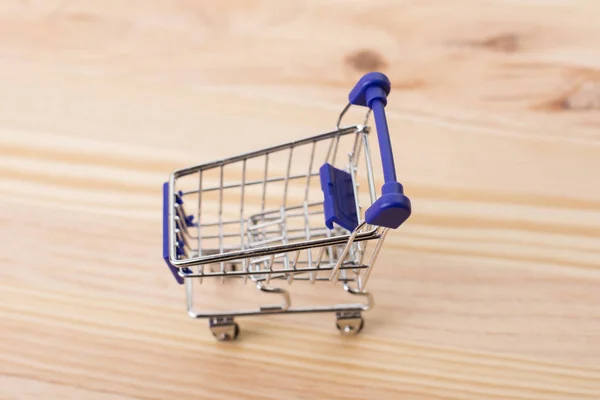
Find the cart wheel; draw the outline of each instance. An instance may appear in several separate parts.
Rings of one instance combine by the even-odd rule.
[[[219,341],[230,341],[234,340],[238,337],[240,330],[238,324],[234,321],[233,317],[226,316],[228,317],[221,317],[211,318],[209,321],[209,327],[214,337]]]
[[[239,324],[235,323],[234,324],[232,328],[234,329],[229,329],[226,331],[221,331],[217,332],[213,329],[212,332],[213,336],[219,341],[231,341],[236,340],[240,332]]]
[[[351,319],[345,320],[343,319],[336,321],[336,326],[340,333],[345,336],[354,335],[360,333],[364,326],[364,320],[361,316],[360,318],[349,320]]]

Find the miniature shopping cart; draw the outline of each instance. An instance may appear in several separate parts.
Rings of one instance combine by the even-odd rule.
[[[411,214],[411,204],[397,181],[390,138],[384,109],[391,86],[386,75],[374,72],[363,76],[349,95],[349,103],[339,116],[335,130],[301,140],[225,159],[175,171],[163,187],[163,257],[177,282],[185,285],[188,314],[194,318],[207,318],[213,335],[219,340],[234,340],[240,331],[234,317],[290,313],[335,313],[337,327],[342,334],[357,334],[363,327],[362,312],[373,306],[372,297],[365,288],[388,230],[399,227]],[[247,309],[198,311],[194,302],[194,293],[202,283],[211,279],[221,291],[209,291],[214,304],[229,304],[226,297],[240,294],[241,287],[249,282],[260,292],[279,297],[281,302]],[[341,304],[301,306],[292,305],[291,286],[292,282],[319,283],[330,282],[336,293],[354,300]],[[374,117],[383,168],[384,181],[381,196],[377,198],[367,122],[371,111]],[[367,107],[367,117],[364,124],[340,127],[341,120],[351,105]],[[240,286],[222,284],[238,282]]]

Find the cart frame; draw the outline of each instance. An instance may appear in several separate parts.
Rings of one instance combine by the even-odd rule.
[[[396,181],[390,142],[381,97],[385,98],[389,92],[384,74],[370,73],[361,79],[350,96],[350,102],[339,116],[336,129],[326,133],[239,155],[174,171],[163,187],[163,257],[178,283],[185,284],[187,309],[189,317],[208,319],[210,328],[217,340],[233,340],[240,332],[235,317],[275,314],[312,313],[335,312],[337,329],[343,334],[357,334],[364,325],[361,313],[373,308],[373,297],[366,289],[368,280],[389,230],[397,228],[411,213],[410,201],[403,194],[401,185]],[[330,200],[308,203],[308,186],[304,204],[286,207],[288,183],[291,179],[307,179],[307,186],[314,174],[312,168],[316,144],[330,140],[330,146],[325,162],[335,161],[340,138],[354,135],[355,139],[344,172],[334,171],[338,177],[347,178],[347,190],[337,192],[354,198],[332,204]],[[222,311],[197,311],[194,306],[194,282],[202,283],[205,278],[243,278],[246,283],[250,278],[260,291],[279,295],[282,303],[261,306],[257,309]],[[244,192],[246,183],[246,168],[248,160],[266,157],[264,179],[251,183],[266,185],[269,181],[267,175],[268,158],[270,154],[290,150],[287,174],[282,178],[285,184],[283,204],[280,210],[264,210],[264,191],[262,212],[248,217],[244,212]],[[290,285],[295,280],[341,282],[344,291],[365,301],[361,302],[308,307],[292,307],[289,291],[271,283],[287,281]],[[223,249],[223,222],[221,218],[223,188],[241,188],[240,233],[240,248]],[[207,252],[201,247],[203,221],[200,214],[202,193],[209,190],[220,190],[219,223],[219,248]],[[382,190],[382,196],[377,199],[367,123],[371,109],[374,113],[386,182]],[[199,176],[197,214],[187,215],[183,198],[194,191],[186,192],[178,191],[177,185],[178,179],[195,174]],[[293,149],[308,145],[312,147],[309,169],[305,175],[289,176]],[[351,104],[368,105],[369,109],[364,124],[340,128],[341,120]],[[303,211],[307,238],[288,243],[287,217],[300,216]],[[361,154],[366,166],[366,177],[370,204],[363,217],[357,173]],[[338,224],[327,221],[327,229],[320,229],[317,238],[312,238],[309,226],[309,210],[311,206]],[[226,186],[223,177],[224,167],[242,162],[242,180],[240,184]],[[220,187],[207,189],[202,184],[203,171],[220,169]],[[325,192],[324,179],[333,187],[337,185],[334,174],[329,182],[325,171],[321,170],[321,184]],[[376,241],[368,262],[363,263],[367,244]],[[273,234],[267,227],[281,226],[281,235],[269,239],[267,234]],[[320,249],[315,261],[311,259],[312,249]],[[254,230],[263,236],[257,235],[257,245],[252,245]],[[346,218],[349,212],[355,217],[354,224]],[[307,253],[307,261],[299,261],[305,249]],[[198,231],[195,237],[190,233],[193,227]],[[198,242],[197,249],[190,244],[192,240]],[[210,265],[219,265],[218,271],[211,269]],[[351,210],[346,206],[354,201]],[[343,211],[335,207],[347,207]],[[319,278],[325,272],[329,276]],[[372,102],[368,102],[369,92]]]

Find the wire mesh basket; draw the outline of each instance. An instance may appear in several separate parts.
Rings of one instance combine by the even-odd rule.
[[[337,329],[344,335],[356,334],[363,328],[362,313],[373,306],[372,295],[365,289],[388,230],[399,227],[411,214],[411,204],[397,181],[385,110],[391,86],[386,75],[374,72],[364,75],[349,95],[349,102],[340,115],[335,129],[327,133],[221,160],[174,171],[163,187],[163,257],[177,282],[185,286],[188,314],[194,318],[207,318],[213,335],[219,340],[232,340],[238,336],[239,328],[233,317],[271,314],[335,312]],[[194,302],[194,287],[209,279],[225,282],[237,279],[246,284],[250,281],[259,291],[279,296],[281,302],[247,309],[198,311]],[[363,301],[313,306],[292,306],[290,288],[295,281],[310,284],[329,282],[340,285],[347,294]],[[370,128],[367,123],[371,111],[374,116],[385,182],[378,198],[369,143]],[[342,118],[351,105],[368,107],[367,117],[364,124],[340,127]]]

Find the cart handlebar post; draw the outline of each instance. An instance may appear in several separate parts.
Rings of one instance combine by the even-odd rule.
[[[387,97],[391,90],[391,84],[387,76],[378,72],[372,72],[364,75],[349,94],[349,104],[367,107],[373,112],[381,156],[384,179],[381,196],[366,210],[365,215],[366,222],[373,225],[396,229],[411,216],[411,201],[404,193],[402,184],[397,181],[394,159],[390,135],[385,110],[387,103]]]

